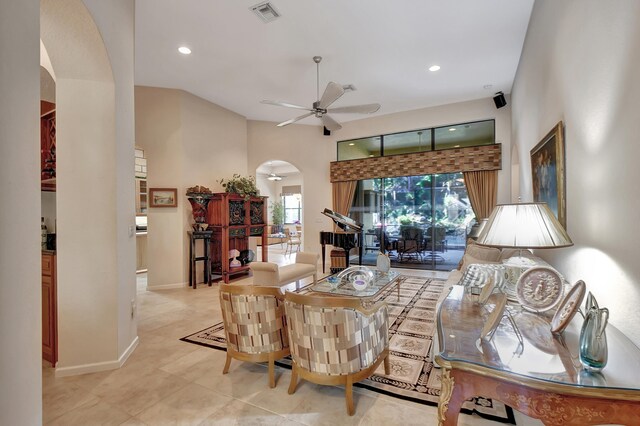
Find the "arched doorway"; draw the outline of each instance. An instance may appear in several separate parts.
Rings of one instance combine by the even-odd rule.
[[[269,222],[270,226],[268,243],[269,257],[270,261],[287,263],[291,260],[290,253],[304,247],[304,219],[303,175],[300,170],[294,165],[286,161],[274,159],[266,161],[259,165],[256,170],[256,182],[262,196],[269,196]],[[286,235],[295,234],[301,242],[293,246],[286,241],[287,237],[281,237],[282,234]]]

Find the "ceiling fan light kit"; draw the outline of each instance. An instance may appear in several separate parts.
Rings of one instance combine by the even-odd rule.
[[[376,103],[333,108],[328,107],[338,100],[346,91],[356,91],[355,86],[351,84],[343,85],[333,82],[329,82],[321,98],[319,95],[319,64],[323,58],[319,56],[314,56],[313,59],[317,66],[317,100],[312,104],[312,108],[309,108],[287,102],[267,100],[260,101],[261,103],[308,111],[307,113],[286,121],[277,124],[278,127],[283,127],[311,116],[314,116],[321,119],[323,126],[330,131],[336,131],[343,127],[335,120],[327,113],[353,113],[368,114],[373,113],[379,110],[381,106]]]

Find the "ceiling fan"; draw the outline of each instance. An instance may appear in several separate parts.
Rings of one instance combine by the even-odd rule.
[[[266,178],[269,180],[274,181],[279,181],[286,177],[286,176],[275,174],[277,173],[271,172],[273,173],[269,173]]]
[[[264,100],[260,103],[310,111],[305,114],[278,124],[277,127],[282,127],[306,118],[313,115],[321,119],[323,124],[328,130],[333,131],[339,130],[343,127],[327,113],[358,113],[367,114],[377,112],[381,106],[377,103],[333,108],[328,107],[337,100],[347,91],[352,91],[356,88],[352,85],[343,85],[333,82],[329,82],[321,98],[319,95],[319,64],[322,60],[322,56],[314,56],[312,60],[316,63],[317,69],[317,100],[313,103],[311,108],[280,101]]]

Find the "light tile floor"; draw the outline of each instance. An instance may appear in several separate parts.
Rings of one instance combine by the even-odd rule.
[[[228,375],[221,375],[225,359],[224,352],[179,341],[181,337],[205,328],[221,320],[217,286],[209,287],[201,285],[195,290],[188,288],[160,291],[146,291],[146,275],[138,275],[138,325],[139,345],[124,366],[117,370],[56,379],[53,368],[43,367],[43,399],[44,423],[54,425],[158,425],[173,424],[196,425],[272,425],[336,425],[364,424],[369,425],[437,425],[436,408],[405,401],[363,389],[353,388],[357,412],[351,418],[346,414],[344,392],[342,388],[316,385],[301,381],[294,395],[286,394],[291,372],[277,367],[277,387],[271,390],[267,384],[266,368],[262,365],[233,361]],[[493,425],[498,424],[475,416],[461,415],[458,423],[462,425]],[[292,262],[294,258],[283,254],[277,247],[271,246],[269,260],[284,264]],[[410,270],[410,274],[443,278],[447,273]],[[516,413],[518,425],[541,424]]]

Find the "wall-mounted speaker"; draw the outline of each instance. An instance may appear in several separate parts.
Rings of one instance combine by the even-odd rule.
[[[323,135],[325,136],[329,136],[331,135],[331,131],[325,127],[323,125]]]
[[[503,92],[498,92],[493,98],[496,108],[501,108],[507,105],[506,99],[505,98]]]

